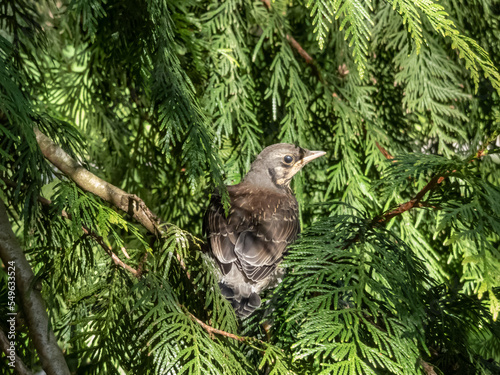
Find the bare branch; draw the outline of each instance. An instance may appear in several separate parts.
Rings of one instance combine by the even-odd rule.
[[[421,358],[420,357],[419,361],[426,375],[437,375],[435,371],[433,366],[425,361]]]
[[[146,263],[148,256],[148,251],[145,251],[144,255],[139,263],[137,268],[138,276],[139,277],[141,277],[143,272],[144,264]]]
[[[130,194],[98,177],[87,170],[51,140],[37,129],[35,129],[36,139],[43,154],[51,163],[83,189],[96,195],[123,211],[125,211],[133,217],[150,232],[156,235],[160,233],[159,227],[160,222],[159,218],[147,207],[141,199],[134,195]]]
[[[90,230],[84,226],[81,227],[84,233],[94,239],[104,250],[112,259],[115,264],[116,265],[121,267],[133,274],[134,276],[138,277],[140,276],[139,272],[119,259],[119,257],[113,252],[111,247],[110,247],[104,242],[103,238]]]
[[[102,236],[100,236],[88,228],[84,225],[80,226],[87,237],[88,236],[94,239],[104,250],[112,259],[115,264],[116,265],[121,267],[133,274],[134,276],[139,277],[139,272],[119,259],[119,257],[113,252],[111,247],[106,244]],[[61,216],[69,220],[72,220],[71,215],[62,209]],[[47,200],[49,205],[51,200],[42,199]]]
[[[449,176],[434,176],[416,195],[413,199],[401,204],[396,208],[390,211],[388,211],[374,218],[373,223],[386,223],[394,217],[399,215],[415,207],[430,207],[436,209],[440,209],[440,207],[421,202],[421,199],[430,191],[445,180]],[[473,158],[469,160],[469,163],[479,159],[484,156],[487,145],[484,145]],[[383,155],[390,161],[395,158],[390,154],[377,142],[375,143]],[[456,170],[452,170],[451,172],[447,171],[448,174],[452,174],[456,172]],[[392,161],[396,163],[396,160]]]
[[[404,203],[399,205],[397,208],[387,212],[377,217],[373,221],[373,223],[386,223],[394,217],[399,215],[415,207],[419,207],[421,199],[431,190],[433,189],[445,179],[445,177],[439,176],[435,176],[429,181],[427,185],[422,188],[413,199]]]
[[[122,246],[121,249],[122,252],[127,259],[130,259],[130,256],[126,250],[126,248]]]
[[[314,60],[291,35],[287,34],[286,37],[292,47],[296,49],[300,56],[304,58],[305,62],[310,65],[315,66],[315,62]]]
[[[39,290],[35,289],[33,285],[34,275],[30,265],[11,228],[4,203],[0,198],[0,257],[5,265],[15,264],[15,275],[16,287],[18,292],[29,329],[29,335],[34,344],[42,364],[44,371],[49,375],[69,375],[70,373],[61,349],[58,347],[56,338],[50,326],[49,320],[44,301]]]
[[[16,374],[21,375],[33,375],[33,373],[23,362],[20,357],[14,354],[14,367]],[[10,342],[4,332],[0,329],[0,345],[1,349],[5,354],[8,358],[11,354],[10,350],[11,348]]]

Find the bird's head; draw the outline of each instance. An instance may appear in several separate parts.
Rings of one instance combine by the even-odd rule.
[[[282,143],[269,146],[260,153],[252,164],[249,172],[245,177],[244,181],[263,186],[267,185],[271,182],[274,186],[281,187],[288,187],[293,176],[299,171],[308,163],[313,160],[326,154],[324,151],[311,151],[291,144]]]

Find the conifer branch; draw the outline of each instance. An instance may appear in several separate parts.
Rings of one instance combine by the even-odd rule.
[[[376,141],[375,143],[377,147],[384,156],[386,159],[391,160],[395,158],[384,148]]]
[[[289,34],[286,34],[286,38],[289,43],[299,54],[312,69],[314,73],[320,82],[324,82],[323,81],[321,74],[317,65],[315,61],[311,56],[297,41],[294,37]],[[268,10],[271,10],[271,5],[270,0],[262,0]]]
[[[15,360],[14,361],[14,365],[15,373],[19,375],[33,375],[33,373],[24,363],[18,355],[14,353]],[[10,343],[6,336],[4,332],[0,329],[0,346],[2,351],[4,352],[6,357],[10,356],[11,355],[10,348]]]
[[[162,222],[145,204],[140,198],[135,195],[126,192],[96,176],[82,166],[56,144],[37,129],[35,131],[37,141],[45,157],[62,172],[74,181],[81,188],[86,191],[94,194],[112,204],[117,208],[129,213],[133,217],[145,228],[151,233],[157,235],[165,232],[161,227]],[[103,248],[112,258],[115,263],[132,273],[135,277],[140,277],[144,263],[148,257],[146,255],[143,261],[139,266],[140,271],[134,269],[123,262],[110,250],[104,242],[100,240],[97,235],[93,236],[89,229],[81,227],[85,232],[97,240]],[[177,254],[177,258],[180,263],[182,268],[186,271],[186,267],[179,254]],[[190,273],[187,271],[187,277],[190,278]]]
[[[374,218],[371,223],[372,228],[378,225],[383,225],[390,221],[393,218],[415,207],[430,207],[434,209],[440,209],[440,207],[429,204],[425,202],[421,202],[421,199],[430,191],[443,181],[447,177],[443,176],[434,176],[416,195],[416,196],[409,201],[401,204],[396,208],[386,212]],[[376,145],[380,152],[389,160],[396,162],[395,158],[376,141]],[[361,238],[359,233],[347,241],[347,242],[343,247],[344,250],[354,243],[358,242]],[[476,155],[482,156],[484,152],[480,151]],[[455,171],[450,172],[454,173]]]
[[[115,264],[119,266],[132,273],[135,277],[140,277],[140,272],[122,261],[119,258],[105,242],[102,236],[100,236],[94,232],[84,225],[81,226],[81,227],[85,235],[86,235],[94,239],[105,251],[112,259]],[[45,206],[49,206],[53,203],[49,199],[40,196],[36,199]],[[7,186],[15,188],[17,186],[16,183],[7,179],[2,177],[2,179]],[[64,210],[61,211],[61,216],[69,220],[73,220],[72,219],[71,215]]]
[[[28,261],[13,232],[9,221],[4,203],[0,199],[0,257],[5,265],[9,265],[13,264],[15,267],[15,274],[16,290],[18,291],[21,302],[23,312],[27,322],[29,330],[29,335],[36,349],[44,371],[49,375],[69,375],[70,373],[63,354],[57,343],[57,340],[51,327],[45,304],[40,291],[35,286],[33,282],[35,276]]]
[[[100,245],[103,249],[111,258],[116,265],[121,267],[133,274],[136,277],[140,277],[140,273],[132,267],[128,265],[121,260],[119,258],[112,250],[112,248],[106,244],[102,236],[97,234],[84,225],[81,226],[84,233],[88,236],[92,238],[96,243]],[[69,220],[72,220],[71,215],[62,209],[61,216]],[[40,197],[39,196],[39,200],[42,199],[48,202],[45,204],[50,204],[51,202],[50,200]]]
[[[145,204],[140,198],[135,195],[126,192],[96,176],[82,166],[56,144],[37,129],[35,131],[37,141],[45,157],[61,171],[75,182],[81,188],[86,191],[94,194],[112,204],[117,208],[129,213],[133,217],[145,228],[151,233],[157,235],[162,233],[161,225],[161,221]],[[144,263],[147,257],[146,255],[143,261],[139,266],[140,271],[134,269],[123,262],[117,257],[97,235],[94,236],[90,230],[82,227],[83,231],[95,239],[112,258],[115,263],[132,273],[135,277],[140,277]],[[187,268],[177,253],[181,266],[184,270]],[[189,271],[186,276],[190,278]]]
[[[145,204],[137,195],[130,194],[98,177],[87,170],[60,147],[37,129],[35,129],[36,138],[40,148],[44,156],[48,160],[62,172],[71,179],[81,188],[86,191],[94,194],[113,205],[117,208],[128,213],[151,233],[157,235],[162,232],[159,228],[161,221]]]
[[[112,259],[115,264],[116,265],[121,267],[133,274],[134,276],[138,277],[140,276],[139,272],[119,259],[119,257],[112,251],[111,247],[107,246],[104,241],[103,238],[82,225],[82,229],[84,233],[94,239],[104,250]],[[67,216],[61,215],[69,219],[71,219]]]
[[[442,176],[435,176],[429,181],[427,185],[418,192],[414,198],[406,202],[401,204],[395,209],[387,212],[377,217],[373,221],[373,223],[386,223],[394,217],[399,215],[415,207],[419,207],[421,199],[431,190],[433,189],[446,178]]]
[[[438,185],[444,181],[447,176],[434,176],[416,195],[413,199],[401,204],[396,208],[381,215],[373,219],[373,223],[385,223],[394,217],[399,215],[415,207],[431,207],[435,209],[440,209],[440,207],[431,205],[420,201],[428,192],[432,190]],[[480,158],[485,155],[485,151],[489,143],[485,143],[469,161],[469,163]],[[376,146],[389,161],[395,158],[376,141]],[[449,174],[455,173],[457,170],[452,170]],[[396,163],[396,160],[392,161]]]
[[[188,312],[189,316],[202,327],[211,335],[216,334],[224,336],[242,342],[244,342],[247,338],[240,336],[224,331],[217,329],[206,324],[192,314]]]

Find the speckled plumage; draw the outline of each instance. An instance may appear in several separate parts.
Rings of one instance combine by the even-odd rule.
[[[219,194],[215,191],[204,219],[204,227],[208,237],[211,253],[219,266],[221,273],[220,287],[223,294],[232,304],[238,316],[247,318],[260,304],[260,292],[266,288],[275,286],[281,273],[277,268],[286,252],[286,247],[295,240],[299,231],[298,204],[289,186],[292,177],[309,161],[325,153],[310,151],[288,144],[276,144],[268,147],[261,152],[253,163],[249,172],[240,184],[228,187],[231,208],[226,218]],[[283,160],[287,156],[292,156],[293,162],[288,164]]]

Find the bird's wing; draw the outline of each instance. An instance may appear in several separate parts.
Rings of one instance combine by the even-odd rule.
[[[284,255],[287,245],[294,241],[299,231],[298,210],[296,201],[293,196],[263,199],[260,194],[248,194],[244,189],[237,190],[232,186],[227,188],[230,194],[232,204],[229,214],[226,219],[220,196],[215,192],[212,196],[210,206],[205,216],[204,226],[209,238],[211,250],[218,262],[223,273],[227,274],[231,269],[233,262],[250,279],[254,281],[262,280],[274,271]],[[270,205],[273,201],[275,206]]]
[[[213,193],[209,208],[205,216],[204,226],[209,238],[211,251],[219,263],[224,274],[228,273],[231,268],[231,264],[238,260],[234,250],[235,244],[238,238],[238,229],[242,220],[241,215],[237,214],[234,209],[231,209],[227,219],[221,202],[221,198],[217,192]]]
[[[297,213],[296,205],[291,204],[285,207],[282,206],[275,210],[271,206],[271,209],[262,211],[258,213],[259,217],[255,221],[256,225],[244,231],[239,235],[233,251],[238,258],[240,267],[247,277],[254,281],[262,280],[275,270],[285,253],[287,245],[295,240],[299,230],[299,224]]]

